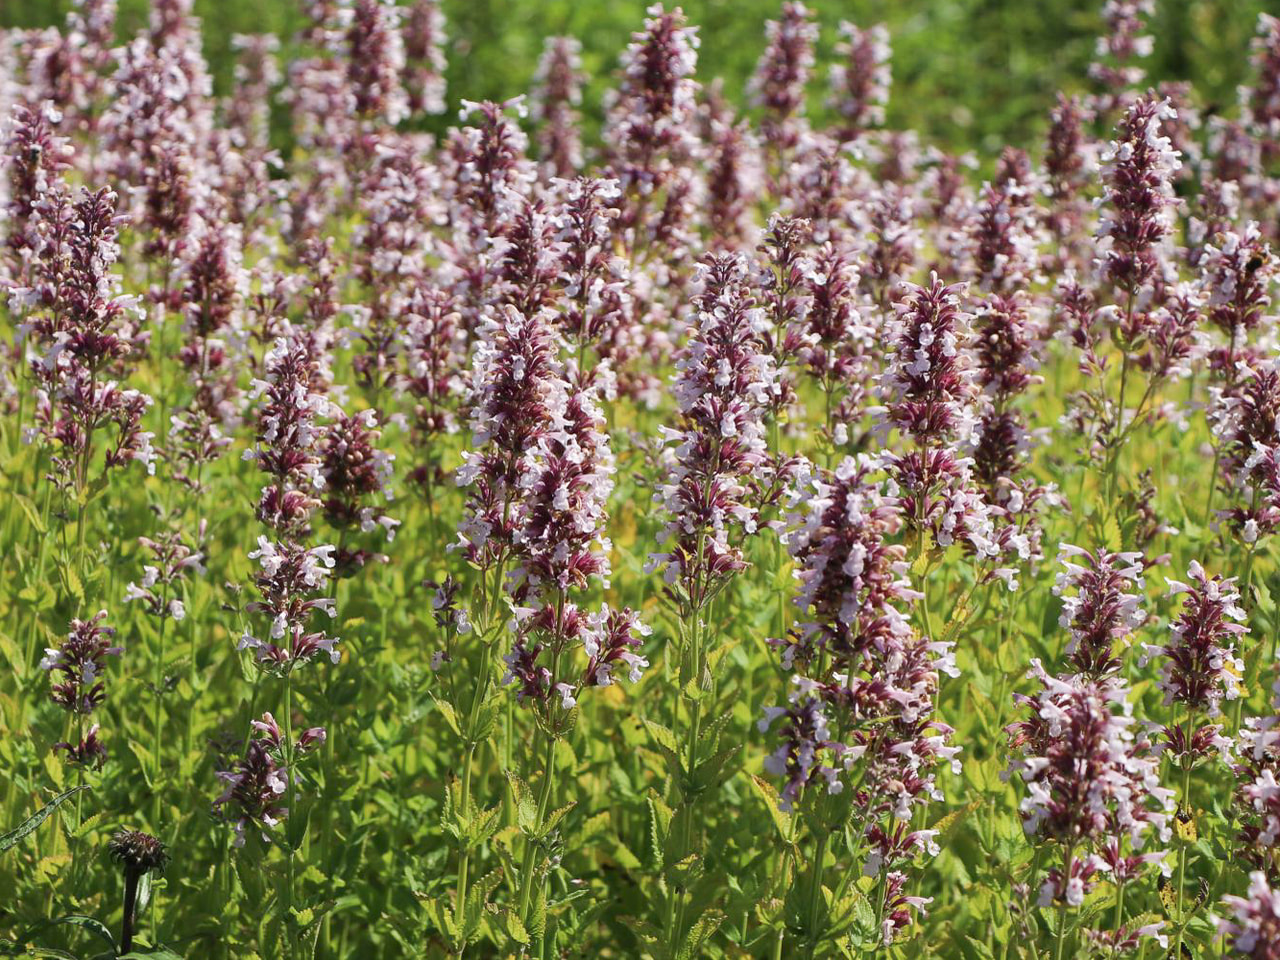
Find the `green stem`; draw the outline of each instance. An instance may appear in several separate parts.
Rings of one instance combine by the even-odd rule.
[[[296,803],[294,759],[294,744],[292,734],[292,689],[291,670],[284,675],[284,707],[283,711],[285,760],[286,770],[286,790],[288,817],[297,816]],[[288,835],[291,831],[286,823],[285,837],[286,857],[286,882],[282,892],[283,904],[283,927],[286,946],[286,956],[293,956],[293,940],[289,932],[294,901],[295,858],[294,847]]]
[[[1066,930],[1067,909],[1066,890],[1070,882],[1073,861],[1074,847],[1069,845],[1065,850],[1063,881],[1063,895],[1060,900],[1058,911],[1058,925],[1055,952],[1055,960],[1062,960],[1068,937]]]
[[[465,907],[465,900],[467,891],[470,853],[470,846],[464,844],[459,861],[455,906],[455,915],[462,917]],[[464,762],[460,794],[460,813],[463,818],[467,816],[471,786],[472,768],[476,745],[473,741],[467,748]],[[461,957],[465,949],[465,940],[459,944],[457,955]]]
[[[472,738],[481,706],[488,695],[490,672],[491,643],[485,639],[481,664],[481,680],[473,696],[466,734],[468,743],[464,760],[459,802],[460,814],[464,817],[469,816],[473,761],[478,742]],[[465,906],[469,876],[470,847],[464,844],[459,861],[455,908],[460,917]],[[458,956],[462,956],[466,945],[464,941],[458,945]]]
[[[162,594],[158,644],[154,667],[153,695],[154,699],[153,712],[153,747],[154,777],[152,785],[153,793],[153,827],[157,836],[161,835],[161,818],[162,808],[161,785],[164,768],[161,762],[162,746],[162,738],[165,642],[165,635],[168,618],[167,605],[167,596]]]
[[[538,802],[537,829],[541,831],[547,815],[553,785],[556,738],[552,733],[546,733],[546,754],[544,768],[544,775]],[[519,915],[522,925],[527,918],[529,902],[533,886],[535,860],[538,844],[534,837],[528,837],[526,842],[521,870],[520,911]]]
[[[808,940],[807,957],[813,957],[819,944],[819,926],[822,903],[822,880],[824,863],[830,840],[830,833],[824,831],[818,840],[818,845],[814,855],[813,870],[808,894],[807,925]]]
[[[1116,901],[1115,906],[1113,927],[1116,933],[1116,940],[1113,946],[1113,957],[1118,950],[1119,934],[1123,920],[1123,911],[1125,887],[1125,883],[1121,882],[1117,886]]]
[[[1183,914],[1186,868],[1189,857],[1189,844],[1183,839],[1180,844],[1179,867],[1178,871],[1176,921],[1179,925],[1176,944],[1172,954],[1175,957],[1182,957],[1183,940],[1186,924]],[[1182,792],[1180,800],[1182,810],[1186,816],[1191,817],[1190,788],[1192,765],[1189,754],[1183,760]],[[1187,745],[1191,743],[1195,733],[1192,723],[1192,711],[1188,706],[1187,737]]]

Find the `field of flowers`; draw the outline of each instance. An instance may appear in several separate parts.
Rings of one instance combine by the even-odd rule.
[[[1280,20],[1261,16],[1237,104],[1206,104],[1192,83],[1147,83],[1152,0],[1106,0],[1095,64],[1044,109],[1048,133],[1033,149],[963,156],[884,123],[893,62],[887,30],[845,23],[823,64],[814,12],[788,0],[762,29],[754,79],[741,91],[699,76],[697,26],[656,4],[620,55],[595,136],[579,44],[549,37],[533,89],[504,102],[470,102],[442,82],[451,39],[436,0],[306,0],[298,37],[236,36],[235,91],[215,98],[189,0],[154,0],[146,30],[120,41],[114,0],[77,0],[62,29],[0,31],[0,955],[53,957],[964,957],[1280,957],[1280,337],[1271,305],[1280,265]],[[458,118],[442,138],[422,132],[442,114]]]

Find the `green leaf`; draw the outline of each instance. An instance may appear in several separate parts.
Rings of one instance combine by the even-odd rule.
[[[452,705],[446,701],[439,699],[433,693],[431,697],[437,708],[455,734],[461,737],[463,735],[461,725],[456,711]]]
[[[1122,539],[1120,527],[1116,517],[1113,515],[1107,518],[1102,528],[1102,537],[1104,544],[1110,552],[1119,552],[1122,548]]]
[[[26,942],[36,935],[57,926],[64,925],[76,926],[86,930],[96,935],[104,941],[114,953],[116,946],[114,937],[105,925],[95,918],[81,915],[68,915],[47,921],[33,928],[20,938],[20,942]]]
[[[722,659],[733,649],[738,645],[738,640],[730,640],[707,653],[706,660],[707,669],[714,675]]]
[[[509,910],[505,912],[505,925],[508,935],[516,942],[523,945],[527,945],[531,942],[529,933],[514,910]]]
[[[542,940],[545,936],[547,924],[547,912],[546,883],[536,885],[528,923],[529,932],[538,940]]]
[[[937,830],[939,835],[934,839],[940,843],[947,841],[969,815],[979,808],[985,801],[977,799],[962,807],[947,814],[934,823],[932,829]]]
[[[719,911],[709,910],[701,915],[690,929],[677,955],[678,960],[689,960],[702,955],[702,947],[711,937],[725,920],[725,915]]]
[[[55,797],[47,804],[13,830],[0,836],[0,853],[8,850],[34,831],[65,801],[83,790],[89,789],[88,785],[79,785],[64,792]]]
[[[143,874],[139,881],[135,904],[135,916],[142,916],[151,900],[152,888],[152,874],[149,872]]]
[[[39,512],[32,501],[28,497],[16,492],[9,493],[17,502],[38,534],[44,536],[47,532],[46,526]]]
[[[83,585],[77,572],[71,564],[67,564],[62,569],[68,592],[80,603],[84,602],[85,597]]]
[[[795,829],[793,817],[779,808],[780,797],[769,782],[758,776],[752,775],[750,779],[753,787],[758,796],[763,800],[778,831],[781,838],[789,844],[793,844],[795,837]]]
[[[650,840],[655,861],[661,866],[664,862],[663,855],[673,813],[670,808],[657,797],[651,794],[648,800],[651,815],[650,830]]]
[[[540,826],[540,832],[544,835],[555,829],[568,813],[577,805],[577,801],[570,801],[569,803],[551,812]]]
[[[656,722],[645,719],[642,721],[651,738],[660,746],[676,754],[680,751],[679,745],[673,732],[667,727]]]
[[[922,540],[918,554],[910,569],[911,573],[916,576],[924,575],[928,571],[931,561],[930,554],[933,544],[931,535],[927,530],[922,533]]]

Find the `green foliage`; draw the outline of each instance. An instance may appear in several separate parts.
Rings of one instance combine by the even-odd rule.
[[[830,63],[838,24],[843,18],[864,26],[883,21],[892,33],[894,87],[888,118],[890,127],[918,130],[924,140],[994,155],[1005,142],[1028,147],[1047,122],[1047,106],[1056,90],[1080,91],[1100,26],[1100,3],[1071,0],[905,0],[856,0],[838,4],[812,3],[822,27],[818,63]],[[582,2],[572,0],[444,0],[451,42],[448,51],[449,100],[503,100],[529,87],[545,35],[570,34],[582,40],[584,67],[591,79],[583,98],[590,128],[599,121],[601,96],[610,85],[618,54],[641,22],[649,0]],[[1264,0],[1161,0],[1150,31],[1160,38],[1148,70],[1152,81],[1192,79],[1204,102],[1223,108],[1235,102],[1235,90],[1247,73],[1243,56]],[[778,15],[775,0],[690,0],[681,5],[701,34],[699,78],[723,78],[726,96],[743,104],[743,87],[763,46],[763,22]],[[234,33],[270,32],[288,38],[301,22],[293,0],[196,0],[195,8],[205,27],[205,48],[219,93],[229,90],[233,63],[229,40]],[[45,26],[62,20],[67,0],[8,0],[0,9],[0,26]],[[125,37],[145,22],[146,0],[121,0],[120,33]],[[821,77],[812,90],[811,112],[822,121]],[[432,123],[437,133],[452,121],[452,115]]]

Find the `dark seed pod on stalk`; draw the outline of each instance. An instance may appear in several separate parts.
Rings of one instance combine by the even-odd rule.
[[[125,884],[122,926],[120,940],[120,953],[128,953],[132,946],[134,917],[139,883],[142,877],[153,872],[162,873],[169,859],[165,845],[155,837],[140,831],[122,830],[116,833],[109,842],[108,847],[111,857],[123,865],[125,873]]]

